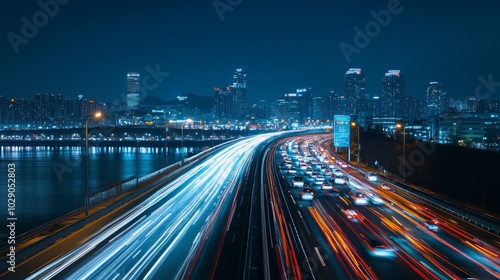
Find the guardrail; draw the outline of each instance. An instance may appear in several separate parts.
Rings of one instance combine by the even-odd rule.
[[[472,224],[488,231],[500,237],[500,219],[478,212],[458,203],[445,199],[434,193],[424,191],[392,179],[381,174],[377,174],[378,177],[395,186],[399,190],[411,196],[421,200]],[[351,165],[351,167],[364,175],[369,172],[358,167]],[[338,154],[332,152],[335,156],[341,158]]]
[[[191,157],[187,158],[182,162],[177,162],[152,173],[139,178],[139,186],[144,185],[123,198],[116,201],[109,206],[101,208],[88,216],[83,218],[52,233],[45,236],[40,235],[40,233],[56,226],[66,220],[84,211],[83,207],[74,210],[50,222],[28,231],[19,236],[16,240],[17,247],[24,242],[39,237],[40,239],[25,247],[16,252],[16,263],[19,263],[31,256],[45,249],[57,241],[68,236],[92,222],[109,213],[118,207],[136,198],[146,192],[151,190],[170,178],[179,174],[184,168],[188,168],[199,160],[216,150],[225,146],[229,143],[226,142],[201,152]],[[1,246],[0,267],[0,273],[8,269],[9,265],[6,261],[9,247],[5,241]],[[134,178],[122,184],[122,189],[130,189],[136,186],[135,176]],[[90,208],[92,208],[99,205],[97,204]],[[99,195],[94,193],[94,197]],[[114,197],[108,197],[109,200]]]
[[[401,191],[411,196],[424,201],[429,204],[453,215],[459,218],[484,229],[500,237],[500,220],[493,217],[488,216],[457,203],[445,199],[433,193],[429,193],[401,183],[389,179],[381,175],[377,175],[384,178],[384,180],[389,181]]]

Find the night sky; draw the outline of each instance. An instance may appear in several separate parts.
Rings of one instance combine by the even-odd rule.
[[[180,0],[154,1],[150,0],[94,1],[72,0],[65,4],[43,25],[43,16],[37,19],[41,26],[35,35],[16,46],[18,53],[11,43],[12,36],[22,37],[23,16],[33,23],[33,16],[43,10],[37,1],[3,0],[0,48],[2,76],[0,95],[8,97],[22,97],[31,99],[35,93],[62,93],[65,98],[75,98],[78,94],[100,101],[111,101],[126,92],[126,72],[138,72],[146,76],[148,67],[170,74],[146,94],[169,100],[188,91],[201,95],[213,95],[213,86],[224,86],[231,83],[234,70],[242,67],[247,73],[247,99],[252,103],[262,99],[270,101],[301,87],[312,87],[315,96],[323,96],[331,90],[342,92],[344,72],[351,67],[360,67],[365,71],[367,94],[378,95],[381,91],[381,79],[388,69],[400,69],[406,77],[407,95],[423,98],[429,81],[442,81],[444,90],[450,96],[460,99],[472,95],[479,84],[478,77],[492,75],[492,81],[500,81],[500,21],[498,17],[500,1],[437,1],[401,0],[396,14],[392,14],[390,22],[372,37],[369,43],[350,56],[351,62],[347,61],[339,46],[343,42],[355,46],[355,26],[364,31],[366,24],[375,19],[369,11],[387,10],[389,1],[371,0],[328,1],[310,0]],[[231,9],[219,15],[214,7],[214,2]],[[489,98],[500,99],[500,86]]]

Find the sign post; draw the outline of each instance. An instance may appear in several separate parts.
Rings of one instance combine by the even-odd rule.
[[[336,148],[339,147],[347,147],[348,149],[348,160],[350,163],[350,116],[348,115],[335,115],[334,118],[334,127],[333,131],[334,135],[334,145]]]

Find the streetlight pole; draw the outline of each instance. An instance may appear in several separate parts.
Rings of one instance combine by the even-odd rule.
[[[168,165],[168,125],[169,121],[167,119],[166,124],[166,129],[165,146],[165,154],[166,164],[166,168]]]
[[[405,157],[406,149],[406,126],[400,125],[402,124],[397,124],[396,127],[399,128],[403,128],[403,182],[405,182],[406,176],[406,155]]]
[[[183,154],[183,142],[184,138],[183,133],[183,128],[185,123],[186,122],[182,123],[181,128],[181,164],[183,164],[184,157]]]
[[[360,132],[359,123],[353,122],[350,124],[353,126],[357,126],[357,158],[357,165],[359,168],[360,154]],[[350,150],[349,152],[349,162],[350,160]]]
[[[89,153],[88,146],[88,120],[90,116],[87,116],[85,122],[86,120],[85,127],[85,163],[86,161],[85,168],[85,198],[84,202],[85,212],[85,216],[88,216],[89,200],[88,202],[89,189],[89,185],[88,172],[89,174],[88,168],[89,170],[88,163],[88,151]]]
[[[212,126],[214,126],[213,122],[211,127],[212,131],[211,136],[212,148],[214,145],[214,127]]]
[[[136,188],[140,187],[139,186],[138,182],[139,176],[138,178],[139,173],[138,168],[139,163],[138,160],[138,148],[139,140],[136,134],[136,151],[135,155],[136,161]]]
[[[403,171],[403,182],[405,182],[406,174],[406,158],[405,154],[406,148],[406,125],[403,129],[403,156],[404,160]]]
[[[98,118],[101,116],[101,112],[96,112],[94,115],[86,116],[85,121],[85,198],[84,202],[85,212],[85,216],[88,216],[89,208],[89,178],[88,153],[89,153],[88,144],[88,120],[93,117]]]
[[[358,143],[357,160],[357,165],[359,168],[360,156],[360,131],[359,122],[357,125],[357,137]]]
[[[191,119],[187,119],[186,121],[182,123],[181,128],[181,163],[182,165],[184,160],[183,151],[183,146],[184,148],[183,143],[184,139],[183,130],[185,124],[187,123],[191,123],[192,121]]]

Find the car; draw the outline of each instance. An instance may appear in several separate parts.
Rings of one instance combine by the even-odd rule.
[[[366,179],[367,177],[368,181],[377,181],[378,179],[376,174],[374,173],[370,173],[372,172],[366,174]]]
[[[340,191],[337,189],[333,187],[330,189],[325,189],[325,195],[333,197],[339,197],[340,195]]]
[[[329,182],[323,182],[321,185],[321,189],[326,190],[330,190],[334,189],[333,185]]]
[[[304,187],[300,193],[300,196],[301,200],[313,200],[314,196],[314,194],[311,188],[307,187]]]
[[[306,170],[308,166],[307,163],[303,162],[302,161],[299,165],[299,169],[302,170]]]
[[[436,224],[435,222],[431,221],[426,221],[425,220],[424,225],[428,230],[433,231],[438,231],[439,229],[439,228]]]
[[[318,172],[314,171],[310,173],[309,176],[310,179],[314,179],[320,174]]]
[[[297,187],[302,188],[304,185],[304,181],[302,177],[298,176],[294,176],[291,181],[293,187]]]
[[[307,167],[304,173],[307,175],[308,175],[312,174],[313,170],[311,167]]]
[[[357,205],[364,205],[368,204],[368,200],[366,195],[364,193],[358,192],[353,192],[355,193],[350,193],[350,196],[353,201],[354,204]]]
[[[383,189],[386,190],[393,191],[393,189],[388,185],[384,183],[383,183],[379,186]]]
[[[323,176],[324,175],[318,174],[314,179],[314,183],[318,185],[323,184],[325,180]]]
[[[337,161],[337,164],[342,168],[347,168],[348,167],[347,163],[341,161]]]
[[[335,176],[342,176],[343,175],[342,171],[338,169],[334,169],[333,172]]]
[[[381,198],[376,195],[372,193],[367,193],[366,195],[371,203],[375,205],[385,204],[384,203],[384,202]]]
[[[319,167],[319,171],[324,173],[327,169],[328,168],[324,165],[322,165]]]
[[[353,222],[359,222],[360,219],[362,219],[360,215],[355,210],[351,209],[342,209],[342,211],[346,217],[347,218]]]
[[[395,251],[392,247],[387,244],[383,242],[378,238],[373,236],[374,237],[369,237],[363,238],[364,243],[365,247],[370,255],[380,257],[394,257],[396,256]]]
[[[294,167],[290,167],[290,169],[289,167],[287,171],[288,173],[289,174],[296,174],[297,173],[297,169]]]
[[[330,179],[332,175],[332,172],[328,169],[326,169],[323,173],[323,174],[325,178],[326,179]]]
[[[334,181],[335,184],[345,184],[345,180],[343,176],[335,176],[333,181]]]

